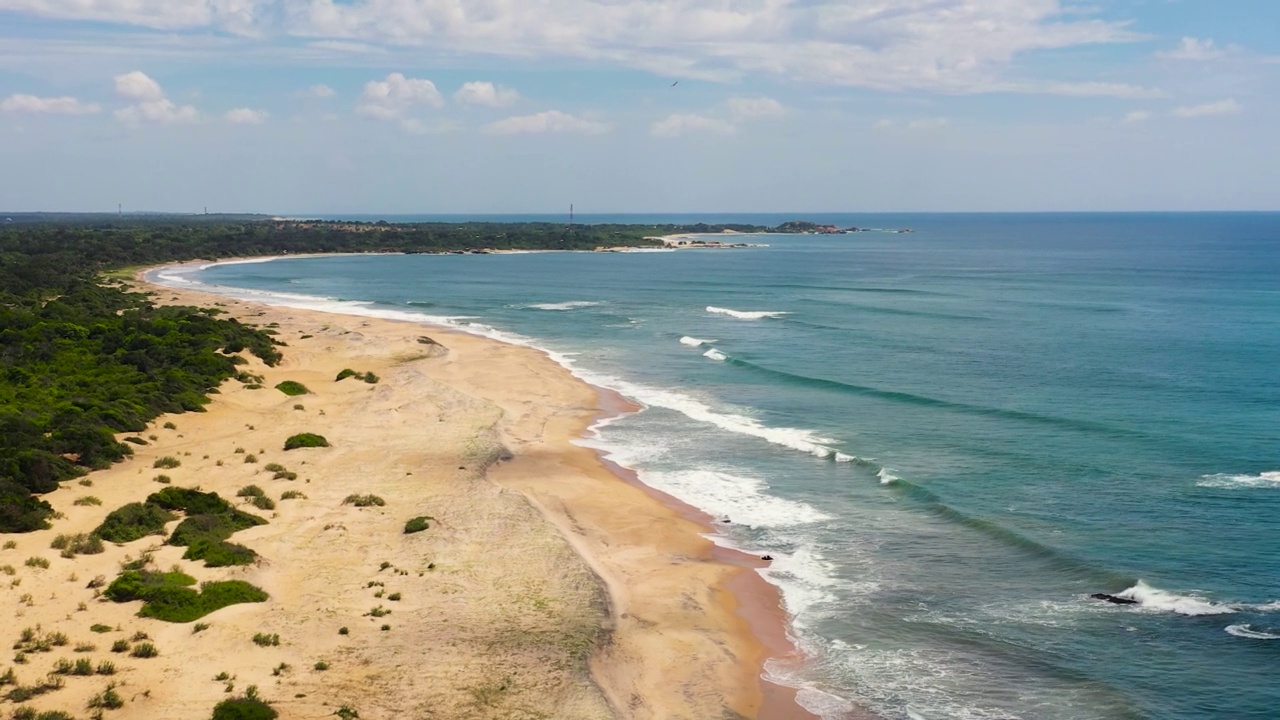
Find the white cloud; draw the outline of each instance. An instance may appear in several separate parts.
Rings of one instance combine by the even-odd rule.
[[[785,108],[777,101],[768,97],[748,98],[742,98],[737,97],[728,99],[727,104],[732,115],[736,118],[768,117],[779,116],[785,114]]]
[[[192,106],[178,106],[166,98],[160,85],[140,70],[113,77],[118,96],[137,102],[133,105],[116,111],[115,116],[122,122],[132,125],[137,125],[147,122],[163,124],[176,124],[193,122],[199,120],[199,112]]]
[[[226,113],[225,118],[228,122],[235,124],[260,124],[266,121],[269,115],[266,111],[256,110],[249,108],[236,108]]]
[[[41,97],[25,94],[14,94],[0,102],[0,111],[12,113],[79,115],[96,113],[101,110],[100,106],[90,103],[86,104],[73,97],[68,96],[52,97]]]
[[[495,85],[489,82],[478,82],[466,82],[453,96],[454,100],[461,105],[496,107],[503,107],[511,105],[518,101],[520,97],[515,90]]]
[[[555,110],[551,110],[531,115],[510,117],[490,124],[485,128],[486,132],[497,134],[531,134],[554,133],[601,134],[609,132],[609,126],[603,123],[581,118]]]
[[[1173,112],[1174,116],[1185,118],[1231,115],[1238,114],[1244,109],[1235,99],[1226,99],[1220,101],[1198,105],[1178,107]]]
[[[672,138],[681,136],[691,132],[705,132],[723,135],[733,134],[736,129],[731,123],[721,120],[695,114],[674,114],[653,124],[650,129],[651,136],[662,138]]]
[[[1212,39],[1201,40],[1193,37],[1183,37],[1175,50],[1159,52],[1157,56],[1165,59],[1180,60],[1205,61],[1222,58],[1227,54],[1226,50],[1217,47]],[[1234,45],[1229,48],[1235,50]]]
[[[114,81],[117,94],[123,98],[141,101],[157,101],[163,99],[164,94],[160,85],[154,80],[141,71],[135,71],[115,76]]]
[[[859,2],[780,0],[667,0],[659,3],[634,0],[477,0],[469,3],[456,0],[0,0],[0,10],[44,17],[121,23],[161,29],[210,28],[236,33],[301,37],[320,47],[364,52],[382,46],[423,48],[440,55],[481,54],[522,59],[571,58],[636,68],[680,78],[731,79],[749,73],[834,85],[957,93],[1004,91],[1056,92],[1050,80],[1009,84],[1003,77],[1020,56],[1051,50],[1145,39],[1124,22],[1102,19],[1102,11],[1064,0],[869,0]],[[1078,85],[1074,93],[1108,89],[1101,85]]]
[[[337,94],[333,88],[323,84],[318,84],[298,93],[298,96],[325,99],[335,97]]]
[[[1132,111],[1123,118],[1121,122],[1127,125],[1142,123],[1150,119],[1152,113],[1145,111]]]
[[[122,122],[132,125],[139,125],[145,122],[149,122],[161,124],[183,124],[198,121],[200,116],[198,112],[193,106],[178,106],[168,99],[162,99],[142,102],[115,112],[115,116]]]
[[[409,78],[400,73],[391,73],[383,81],[371,81],[366,83],[357,110],[360,114],[377,119],[388,120],[401,118],[406,111],[415,106],[425,105],[438,108],[444,104],[443,98],[434,84],[430,80]]]

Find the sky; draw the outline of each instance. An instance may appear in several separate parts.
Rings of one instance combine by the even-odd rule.
[[[770,212],[1280,210],[1280,32],[1280,4],[1270,0],[572,0],[0,0],[0,210],[318,213],[559,213],[573,203],[579,212]]]

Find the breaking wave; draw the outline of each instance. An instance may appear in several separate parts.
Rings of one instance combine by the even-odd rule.
[[[1244,474],[1215,474],[1201,476],[1196,485],[1200,487],[1224,489],[1244,489],[1249,488],[1280,489],[1280,471],[1268,471],[1254,475]]]
[[[1267,632],[1253,629],[1250,624],[1237,624],[1226,626],[1225,631],[1233,636],[1250,639],[1263,640],[1273,640],[1280,639],[1280,633],[1274,632]]]
[[[708,306],[705,312],[727,315],[735,318],[747,320],[754,320],[779,317],[790,314],[790,313],[782,311],[744,311]]]
[[[1142,609],[1192,616],[1227,614],[1238,612],[1238,608],[1225,604],[1214,603],[1206,599],[1190,595],[1181,595],[1150,586],[1139,579],[1134,586],[1116,594],[1119,597],[1137,601]]]

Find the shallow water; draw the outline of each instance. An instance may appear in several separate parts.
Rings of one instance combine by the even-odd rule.
[[[548,349],[583,378],[643,402],[648,410],[604,425],[591,442],[647,482],[723,519],[730,542],[777,558],[767,576],[781,586],[798,640],[813,659],[805,668],[774,668],[783,679],[810,689],[804,701],[836,718],[849,701],[895,718],[1271,718],[1280,706],[1280,522],[1280,214],[813,217],[846,225],[914,228],[914,233],[752,238],[771,247],[744,250],[609,254],[561,253],[473,256],[358,256],[216,266],[187,277],[257,299],[348,312],[430,319]],[[648,217],[613,220],[781,222],[785,217]],[[1097,591],[1138,600],[1127,607],[1088,599]]]

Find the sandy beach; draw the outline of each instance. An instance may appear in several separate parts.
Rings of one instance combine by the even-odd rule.
[[[115,662],[114,676],[67,677],[63,688],[30,700],[30,707],[85,715],[88,699],[113,681],[125,702],[121,718],[207,717],[215,703],[252,685],[286,718],[328,718],[345,704],[364,718],[806,718],[791,690],[761,681],[764,660],[791,654],[778,594],[751,569],[760,561],[716,546],[704,537],[711,518],[641,485],[574,442],[597,418],[630,410],[626,400],[591,388],[537,350],[411,323],[257,305],[187,290],[154,287],[157,302],[216,307],[243,321],[271,328],[286,345],[284,362],[272,369],[254,361],[243,369],[262,377],[261,390],[228,381],[205,412],[162,417],[153,422],[132,459],[45,496],[62,517],[47,531],[4,537],[16,545],[0,551],[0,599],[9,614],[4,640],[15,643],[22,629],[65,634],[68,644],[0,666],[28,686],[44,678],[59,658]],[[234,535],[261,556],[252,567],[205,569],[155,537],[68,559],[49,547],[56,535],[91,532],[109,511],[159,490],[161,472],[180,487],[198,487],[232,499],[244,485],[260,485],[277,504],[273,511],[254,510],[270,522]],[[114,579],[121,561],[152,551],[158,569],[177,565],[200,580],[245,579],[270,593],[268,602],[227,607],[204,618],[207,629],[137,617],[138,603],[110,603],[87,585],[97,576]],[[112,642],[144,633],[160,652],[154,658],[109,653]],[[320,433],[332,447],[283,451],[284,438],[299,432]],[[361,508],[342,502],[353,493],[378,495],[386,505]],[[303,383],[311,393],[292,398],[273,388],[284,379]],[[378,383],[334,379],[345,368],[377,374]],[[404,534],[407,519],[432,515],[427,532]],[[275,462],[298,474],[296,480],[276,479],[262,468]],[[158,456],[176,456],[182,465],[165,471],[152,468]],[[259,647],[251,640],[256,633],[279,635],[279,646]],[[280,500],[286,490],[304,497]]]

